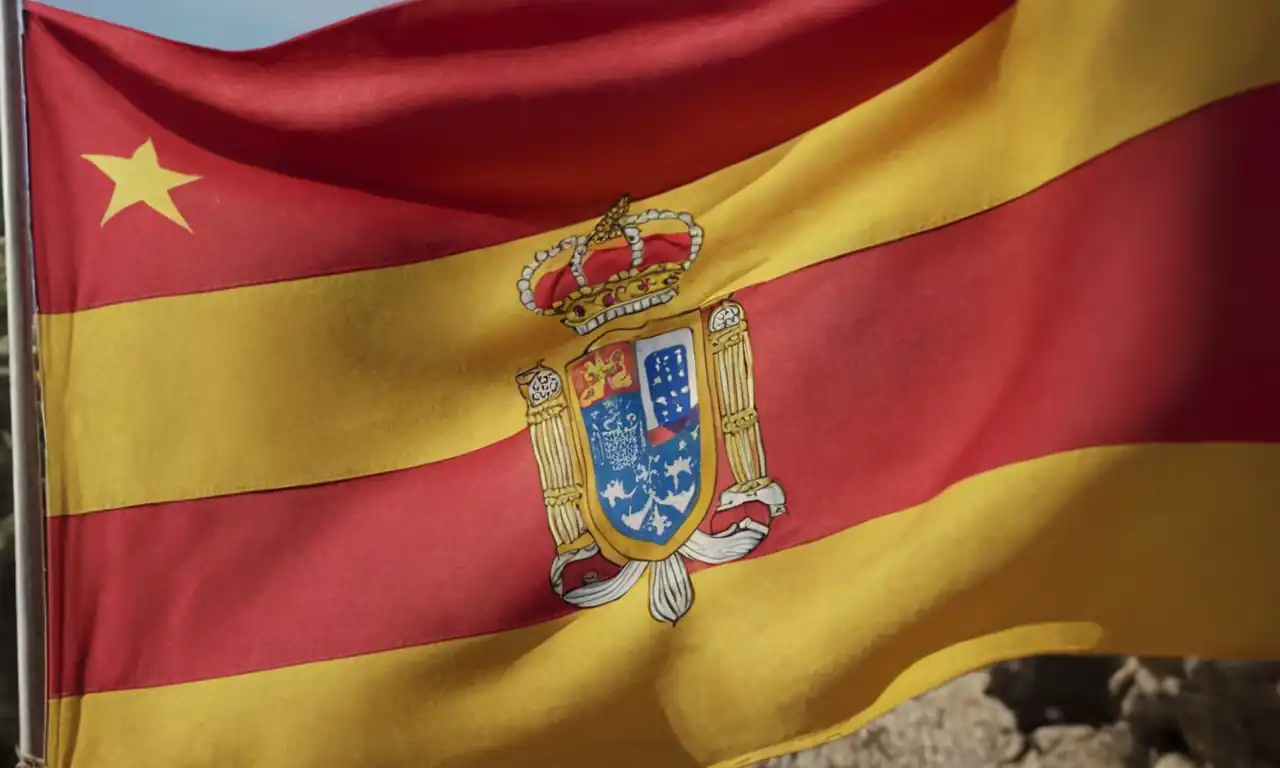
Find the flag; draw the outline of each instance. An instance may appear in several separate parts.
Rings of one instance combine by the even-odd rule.
[[[453,3],[423,0],[387,8],[266,49],[226,53],[169,42],[37,4],[28,5],[26,51],[40,367],[47,451],[49,762],[50,766],[740,766],[831,740],[946,679],[993,661],[1047,651],[1266,657],[1280,655],[1280,620],[1263,585],[1280,580],[1280,228],[1280,6],[1270,0],[1019,0],[832,2],[672,0]]]

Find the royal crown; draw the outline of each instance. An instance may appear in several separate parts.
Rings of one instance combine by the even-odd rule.
[[[634,314],[671,301],[678,293],[679,281],[695,262],[703,242],[703,231],[690,214],[662,209],[651,209],[631,214],[629,197],[624,195],[601,219],[589,235],[568,236],[549,249],[537,251],[532,262],[524,267],[517,285],[522,304],[535,314],[561,316],[563,324],[584,335],[619,317]],[[647,225],[661,226],[665,222],[683,225],[687,232],[645,234],[640,229]],[[537,274],[541,268],[566,250],[572,253],[568,264]]]

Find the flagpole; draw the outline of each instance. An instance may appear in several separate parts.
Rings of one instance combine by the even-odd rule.
[[[16,566],[17,652],[18,657],[19,751],[26,764],[40,764],[34,760],[44,757],[45,686],[44,520],[38,434],[39,416],[34,355],[34,297],[29,198],[28,149],[23,68],[23,31],[22,0],[0,0],[3,6],[0,16],[0,82],[3,86],[3,98],[0,102],[0,150],[2,154],[10,368],[11,425],[13,442],[14,539]]]

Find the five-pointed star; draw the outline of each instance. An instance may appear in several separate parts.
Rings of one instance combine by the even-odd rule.
[[[115,183],[113,194],[101,222],[102,226],[119,212],[139,202],[143,203],[190,232],[191,228],[175,205],[169,194],[170,190],[197,180],[202,177],[175,172],[160,166],[155,148],[151,139],[147,139],[130,157],[90,154],[83,155],[84,159],[92,163]]]

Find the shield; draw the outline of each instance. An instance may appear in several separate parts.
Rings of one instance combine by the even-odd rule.
[[[586,460],[586,523],[606,557],[621,564],[629,560],[659,561],[676,552],[705,518],[714,490],[717,445],[714,394],[709,385],[700,314],[696,312],[645,328],[633,339],[599,343],[567,366],[574,418]]]

